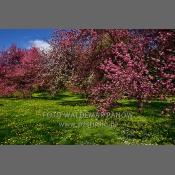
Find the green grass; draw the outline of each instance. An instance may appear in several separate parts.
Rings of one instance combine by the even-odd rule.
[[[175,121],[173,117],[161,116],[160,113],[163,108],[169,103],[167,102],[154,101],[150,104],[146,105],[143,114],[138,114],[135,109],[136,104],[135,100],[120,100],[121,105],[119,108],[115,108],[113,112],[117,113],[118,117],[112,116],[104,117],[92,116],[95,112],[95,107],[87,104],[85,99],[84,99],[79,95],[74,95],[68,92],[64,92],[53,99],[46,93],[39,93],[33,94],[33,99],[0,98],[0,144],[4,145],[9,144],[65,144],[140,144],[152,144],[156,145],[163,144],[175,144]],[[128,118],[126,114],[131,115]],[[85,112],[86,116],[82,116]]]

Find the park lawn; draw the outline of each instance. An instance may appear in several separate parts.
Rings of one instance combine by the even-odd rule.
[[[104,117],[95,116],[95,107],[87,104],[85,99],[80,95],[64,92],[52,99],[47,93],[35,93],[31,99],[0,98],[0,144],[5,145],[13,144],[26,145],[42,144],[46,145],[65,144],[89,144],[87,145],[98,144],[102,145],[107,144],[135,144],[154,145],[175,144],[175,121],[172,116],[160,116],[161,110],[169,103],[165,101],[161,102],[156,100],[151,103],[146,105],[142,114],[137,113],[135,108],[136,104],[136,100],[120,100],[121,105],[113,110],[119,117],[113,116]],[[87,114],[84,116],[81,114]]]

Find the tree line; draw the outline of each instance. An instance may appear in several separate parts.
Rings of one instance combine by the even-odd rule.
[[[158,98],[162,100],[167,97],[171,97],[175,95],[175,30],[136,30],[100,29],[60,30],[56,29],[53,34],[49,43],[52,48],[48,51],[42,51],[36,48],[24,49],[18,48],[14,45],[5,50],[0,52],[0,96],[7,96],[30,97],[34,91],[48,91],[53,97],[61,91],[65,89],[85,95],[89,103],[94,104],[99,112],[105,114],[114,107],[118,105],[117,101],[124,98],[133,98],[137,100],[138,111],[142,112],[144,103],[152,100]],[[165,110],[175,112],[175,103],[172,101],[171,107]]]

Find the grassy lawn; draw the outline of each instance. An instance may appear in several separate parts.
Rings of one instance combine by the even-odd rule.
[[[161,116],[160,113],[163,108],[169,103],[167,102],[154,101],[150,104],[146,104],[143,115],[136,113],[135,100],[120,100],[121,106],[113,111],[119,117],[113,116],[103,117],[95,116],[95,107],[86,104],[86,100],[79,95],[74,95],[68,92],[64,92],[53,99],[46,94],[33,94],[33,99],[0,98],[0,144],[155,144],[175,144],[175,121],[173,117]]]

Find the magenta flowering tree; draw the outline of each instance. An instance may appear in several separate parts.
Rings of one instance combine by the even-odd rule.
[[[18,78],[22,81],[18,84],[21,86],[17,89],[22,89],[20,90],[24,92],[22,93],[28,96],[31,96],[33,91],[40,89],[41,86],[42,88],[42,81],[40,78],[39,74],[42,68],[43,64],[42,65],[44,57],[40,50],[37,50],[39,49],[33,47],[33,48],[27,50],[24,55],[21,62],[19,69],[16,69],[17,72],[20,72],[20,76],[22,76]]]
[[[81,47],[81,50],[76,60],[79,66],[76,66],[73,78],[75,84],[79,85],[81,88],[81,90],[87,93],[89,98],[92,103],[97,105],[98,109],[101,113],[105,113],[112,107],[114,102],[119,99],[123,98],[125,95],[135,97],[138,99],[139,105],[141,104],[143,99],[146,99],[150,97],[154,90],[151,81],[152,76],[149,76],[149,72],[145,63],[144,56],[144,43],[142,39],[127,30],[81,30],[78,39],[77,44],[81,43],[81,46],[87,43],[86,47]]]
[[[39,88],[50,92],[53,96],[62,89],[68,89],[86,95],[89,102],[96,105],[99,112],[104,114],[111,110],[113,106],[117,105],[117,101],[123,98],[136,98],[138,106],[138,112],[142,111],[144,102],[159,97],[162,99],[168,96],[173,96],[175,92],[175,32],[172,30],[132,30],[100,29],[87,29],[75,30],[56,30],[53,35],[50,45],[51,49],[47,52],[43,52],[35,48],[26,50],[17,48],[13,46],[0,54],[0,94],[9,96],[18,91],[22,92],[25,96],[31,96],[32,92]],[[171,109],[175,110],[173,101]]]
[[[0,95],[3,96],[11,96],[15,94],[19,93],[23,94],[20,96],[31,96],[31,94],[33,90],[35,85],[38,84],[40,80],[38,74],[41,67],[42,67],[41,62],[41,58],[42,58],[40,53],[36,48],[32,48],[27,50],[17,48],[14,44],[13,46],[12,46],[8,49],[3,52],[2,51],[1,57],[2,63],[1,61],[0,70]]]
[[[174,30],[158,30],[153,32],[153,35],[152,40],[155,44],[155,47],[151,48],[146,57],[146,59],[149,69],[151,76],[152,74],[154,87],[156,93],[155,94],[156,97],[160,97],[160,99],[163,99],[168,96],[174,96],[175,94],[175,34]],[[172,106],[171,104],[170,109],[164,109],[175,113],[175,103],[173,100],[172,102]]]
[[[143,30],[139,31],[121,30],[80,30],[73,43],[74,51],[74,55],[71,55],[74,61],[73,64],[74,69],[71,78],[72,84],[78,86],[82,92],[86,94],[91,102],[97,106],[98,110],[102,113],[106,113],[112,107],[116,100],[123,98],[125,96],[137,98],[139,112],[142,112],[143,102],[147,100],[161,95],[162,94],[172,94],[174,89],[173,62],[174,55],[167,55],[167,49],[173,51],[173,38],[174,32],[170,32],[159,30]],[[169,73],[167,75],[167,69],[169,69]],[[162,55],[163,51],[166,55]]]
[[[1,57],[0,74],[0,94],[6,96],[10,96],[16,90],[17,86],[17,85],[20,80],[18,77],[17,79],[16,72],[17,74],[16,70],[19,66],[22,59],[24,55],[24,51],[22,49],[18,49],[15,45],[12,45],[11,47],[1,53]],[[20,74],[19,71],[18,74]]]

